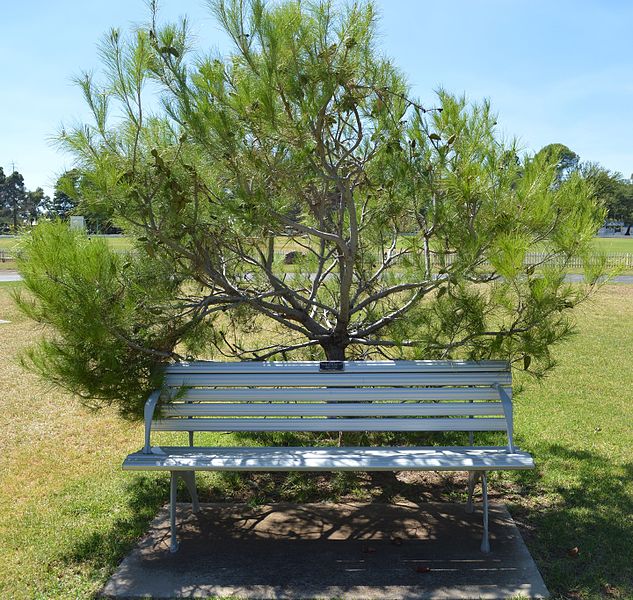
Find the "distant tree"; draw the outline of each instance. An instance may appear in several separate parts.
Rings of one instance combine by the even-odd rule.
[[[25,188],[23,176],[17,171],[13,171],[13,173],[5,178],[3,183],[1,193],[2,211],[4,215],[9,217],[14,232],[17,232],[19,225],[23,224],[23,217],[27,202],[27,192]]]
[[[556,179],[559,184],[573,172],[577,170],[579,166],[580,157],[565,145],[560,143],[552,143],[542,148],[536,155],[547,162],[556,164]]]
[[[97,202],[85,202],[85,188],[91,186],[78,169],[70,169],[62,174],[58,179],[55,186],[53,197],[46,202],[43,210],[48,218],[65,221],[73,214],[84,215],[88,231],[99,233],[115,233],[121,230],[113,226],[111,210]]]
[[[38,220],[41,215],[45,212],[45,208],[50,201],[50,197],[46,195],[41,187],[37,187],[35,191],[28,191],[26,195],[25,201],[20,214],[22,221],[30,225],[34,225]]]
[[[4,233],[6,228],[8,228],[7,218],[8,216],[8,212],[5,207],[4,198],[4,194],[6,178],[3,168],[0,165],[0,233]]]
[[[49,199],[45,206],[45,213],[50,218],[57,218],[66,221],[70,214],[77,206],[79,199],[79,173],[75,168],[62,174],[57,180],[52,198]]]
[[[607,218],[612,220],[621,221],[628,227],[627,234],[631,233],[630,228],[633,224],[633,180],[623,178],[620,173],[611,171],[594,162],[581,164],[580,171],[585,179],[591,183],[597,197],[604,205],[607,210]]]

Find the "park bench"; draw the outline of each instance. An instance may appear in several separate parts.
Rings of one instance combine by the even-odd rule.
[[[171,552],[177,551],[176,498],[178,477],[183,479],[191,495],[193,512],[199,510],[194,471],[464,471],[469,473],[467,511],[472,512],[474,491],[477,481],[481,481],[483,508],[483,527],[482,552],[489,552],[487,472],[497,470],[530,469],[534,467],[532,456],[514,447],[511,375],[509,364],[503,361],[476,362],[439,360],[435,361],[254,362],[197,362],[173,364],[167,367],[163,388],[152,393],[145,406],[145,444],[143,449],[128,456],[122,465],[125,470],[162,470],[171,472],[170,504]],[[195,432],[469,432],[464,446],[410,446],[214,447],[194,446]],[[151,433],[165,431],[188,433],[188,444],[180,446],[151,446]],[[475,446],[474,432],[505,432],[507,444],[500,446]]]

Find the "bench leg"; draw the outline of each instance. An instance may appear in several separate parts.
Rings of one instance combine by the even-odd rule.
[[[199,511],[199,504],[196,487],[195,478],[195,471],[183,471],[178,473],[183,479],[190,494],[192,502],[192,511],[195,513]]]
[[[470,471],[468,477],[468,498],[466,508],[466,512],[470,514],[474,512],[473,500],[473,496],[476,484],[479,477],[479,472],[474,471]]]
[[[174,471],[171,471],[170,492],[170,532],[171,536],[170,543],[170,552],[173,553],[177,552],[178,548],[178,544],[176,528],[176,511],[177,489],[178,474]]]
[[[481,544],[481,553],[490,553],[489,536],[488,494],[487,491],[487,476],[485,471],[481,474],[482,482],[483,510],[483,538]]]

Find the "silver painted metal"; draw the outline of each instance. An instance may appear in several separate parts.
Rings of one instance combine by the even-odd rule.
[[[511,398],[505,389],[498,384],[494,386],[497,390],[501,399],[507,426],[508,448],[510,452],[514,452],[513,429],[513,407]]]
[[[430,360],[381,360],[377,361],[345,361],[343,373],[363,373],[378,372],[399,373],[414,372],[493,371],[504,372],[508,371],[508,362],[500,360],[484,361]],[[224,362],[218,361],[192,361],[168,365],[165,369],[166,374],[191,373],[255,373],[274,372],[317,373],[320,369],[320,361],[312,361]]]
[[[501,402],[470,403],[454,402],[447,403],[418,402],[360,403],[344,404],[337,400],[337,404],[317,402],[307,403],[299,402],[295,403],[279,402],[272,404],[265,402],[222,403],[174,404],[165,406],[161,412],[163,417],[184,417],[275,416],[383,416],[387,417],[404,416],[505,416]]]
[[[177,485],[177,481],[178,473],[174,471],[171,471],[170,490],[170,552],[173,553],[177,552],[178,546],[176,523]]]
[[[222,386],[239,388],[244,387],[314,387],[323,386],[346,387],[371,386],[393,386],[395,381],[402,386],[455,385],[485,385],[492,386],[497,383],[507,385],[511,383],[510,373],[504,372],[485,372],[469,371],[463,372],[456,370],[452,373],[447,371],[424,373],[407,372],[403,373],[353,373],[349,372],[337,373],[328,372],[300,373],[291,372],[233,373],[210,374],[206,373],[184,373],[166,375],[166,385],[173,387],[199,387],[203,386],[218,387]]]
[[[182,478],[190,494],[192,502],[192,512],[196,513],[200,510],[195,481],[195,471],[180,471],[172,470],[170,473],[170,546],[170,552],[174,553],[178,551],[179,545],[177,537],[177,494],[178,478]]]
[[[527,453],[518,451],[511,455],[505,447],[360,447],[184,447],[153,447],[151,455],[140,452],[129,455],[123,465],[124,470],[225,471],[401,471],[406,470],[429,471],[472,471],[521,470],[534,468],[533,458]]]
[[[487,481],[486,471],[481,472],[482,489],[483,511],[483,536],[481,546],[481,553],[490,553],[489,536],[489,519],[488,504]]]
[[[128,470],[167,470],[171,472],[170,497],[171,552],[178,549],[176,526],[176,497],[178,477],[183,479],[190,493],[194,513],[199,507],[195,482],[195,470],[233,471],[356,471],[457,470],[469,472],[467,512],[472,512],[475,487],[481,479],[483,502],[483,527],[482,552],[489,552],[487,471],[534,468],[532,456],[514,447],[511,375],[509,363],[502,361],[347,361],[342,371],[321,371],[319,361],[294,362],[230,363],[200,361],[166,366],[165,388],[151,393],[145,407],[145,443],[142,450],[127,457],[122,468]],[[461,447],[278,447],[194,447],[194,432],[226,431],[467,431],[470,445]],[[151,447],[151,431],[188,431],[189,446]],[[479,431],[504,431],[508,438],[508,446],[476,447],[474,433]]]
[[[189,492],[192,502],[192,511],[195,513],[199,512],[199,503],[196,486],[195,479],[195,471],[175,471],[183,480]]]
[[[479,418],[475,419],[445,418],[338,418],[334,421],[326,418],[241,418],[167,419],[154,421],[153,426],[154,431],[206,431],[210,432],[231,431],[385,431],[506,431],[506,421],[502,418]]]
[[[147,453],[151,452],[150,438],[151,430],[155,409],[158,403],[161,394],[160,390],[156,390],[151,393],[145,405],[144,410],[145,438],[145,442],[143,452]]]
[[[469,471],[468,480],[468,498],[466,507],[466,511],[469,515],[474,512],[473,501],[473,497],[474,491],[479,475],[479,471]]]
[[[182,401],[203,402],[315,402],[325,401],[366,402],[389,401],[444,401],[457,400],[462,401],[477,400],[481,401],[488,400],[499,401],[499,392],[491,386],[484,387],[397,387],[331,388],[323,387],[285,388],[281,387],[271,388],[219,388],[209,387],[180,389],[176,387],[173,391]],[[511,388],[506,388],[507,392],[511,393]]]

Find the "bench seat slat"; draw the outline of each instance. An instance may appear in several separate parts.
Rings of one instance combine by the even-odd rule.
[[[315,418],[298,419],[294,418],[184,418],[154,420],[153,431],[205,431],[209,432],[222,431],[364,431],[506,431],[506,422],[504,418],[485,418],[341,418],[337,419]]]
[[[409,372],[424,373],[437,373],[473,371],[490,371],[503,372],[508,370],[508,363],[504,361],[486,361],[410,360],[402,360],[394,361],[382,360],[380,361],[346,361],[345,366],[345,372],[364,373],[405,373]],[[193,373],[210,373],[214,374],[227,373],[262,373],[269,372],[314,373],[319,372],[320,361],[228,362],[194,361],[168,365],[165,370],[166,374]]]
[[[124,462],[123,468],[127,470],[173,470],[256,471],[367,471],[440,470],[463,471],[514,469],[530,469],[534,467],[530,454],[517,450],[510,454],[506,448],[492,447],[464,448],[370,447],[337,448],[327,447],[219,447],[154,447],[149,455],[139,452],[129,455]]]
[[[444,403],[356,403],[349,404],[335,403],[276,403],[258,402],[256,403],[206,403],[188,404],[178,403],[165,406],[162,410],[163,417],[243,416],[436,416],[504,416],[501,402],[460,403],[456,402]]]
[[[193,387],[212,386],[243,387],[248,386],[271,387],[308,387],[329,386],[340,387],[385,386],[391,387],[395,385],[416,386],[446,385],[450,386],[471,385],[492,385],[496,384],[507,385],[511,384],[511,374],[507,372],[457,372],[438,373],[403,373],[395,375],[391,373],[312,373],[303,374],[293,372],[279,373],[270,372],[254,373],[223,373],[213,374],[184,372],[176,374],[167,374],[166,379],[167,386],[184,386]]]
[[[178,400],[239,402],[250,401],[284,401],[288,402],[315,401],[359,401],[363,402],[393,400],[399,401],[412,400],[499,400],[499,395],[496,389],[488,387],[429,387],[407,388],[390,387],[374,388],[257,388],[190,388],[180,395]],[[504,388],[510,397],[512,392],[510,387]]]

